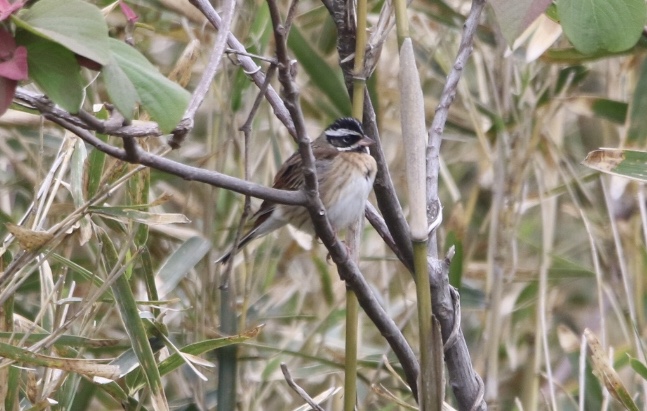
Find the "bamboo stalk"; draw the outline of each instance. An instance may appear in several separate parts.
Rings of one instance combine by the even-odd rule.
[[[357,364],[359,311],[359,303],[356,295],[351,289],[347,287],[346,300],[345,372],[344,395],[344,411],[355,411],[357,392]],[[367,37],[367,0],[357,0],[357,25],[354,70],[352,101],[352,116],[361,120],[363,115],[364,95],[366,80],[364,73],[364,62]],[[359,261],[359,245],[363,222],[359,221],[348,230],[347,241],[352,260]]]

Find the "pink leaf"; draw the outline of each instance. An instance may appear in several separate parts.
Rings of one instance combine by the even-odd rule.
[[[13,54],[12,59],[0,63],[0,77],[2,77],[13,80],[24,80],[28,78],[27,49],[20,45]]]
[[[27,0],[19,0],[12,4],[7,0],[0,0],[0,21],[7,19],[12,13],[19,9],[23,7]]]
[[[6,112],[8,108],[11,104],[14,96],[17,84],[17,81],[13,80],[7,79],[0,77],[0,117]]]
[[[119,3],[120,7],[128,22],[133,23],[137,21],[138,17],[134,11],[122,0]]]
[[[10,33],[1,29],[0,30],[0,77],[16,81],[17,80],[25,80],[28,76],[27,49],[22,46],[16,48],[15,41]]]

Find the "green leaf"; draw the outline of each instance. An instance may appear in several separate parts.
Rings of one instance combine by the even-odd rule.
[[[633,96],[629,106],[629,128],[627,133],[628,141],[638,146],[638,145],[642,146],[647,136],[647,116],[644,114],[647,113],[647,58],[642,63],[637,84],[633,92]]]
[[[137,99],[155,121],[157,121],[162,131],[167,132],[171,131],[181,119],[190,99],[190,94],[180,86],[165,77],[140,53],[132,47],[118,40],[110,39],[110,49],[112,53],[112,58],[109,65],[117,65],[124,75],[122,76],[115,67],[107,68],[112,74],[105,77],[109,95],[113,98],[122,87],[131,87],[128,84],[124,85],[119,79],[127,77],[136,91]],[[132,91],[128,90],[128,95],[119,97],[115,104],[129,104],[133,96]],[[133,107],[125,106],[117,106],[121,113],[128,118],[128,114],[132,113]]]
[[[295,55],[300,64],[308,74],[311,81],[330,99],[337,111],[337,116],[351,114],[351,105],[348,93],[341,77],[340,71],[333,70],[327,62],[319,55],[318,51],[313,49],[309,43],[302,35],[296,27],[292,27],[288,39],[288,45]]]
[[[101,72],[101,76],[106,86],[108,95],[111,101],[123,116],[128,120],[132,120],[135,107],[140,100],[136,88],[128,76],[114,59],[111,59],[110,63],[104,66]]]
[[[107,64],[110,58],[108,28],[101,12],[97,7],[81,0],[40,0],[31,7],[13,19],[16,24],[26,29],[56,42],[77,54],[88,58],[102,65]]]
[[[460,235],[454,230],[448,232],[445,242],[445,255],[450,247],[454,246],[454,251],[455,253],[449,269],[449,281],[452,286],[459,288],[462,286],[462,280],[464,256],[463,241]]]
[[[124,327],[132,344],[132,348],[138,359],[150,391],[151,399],[154,409],[168,409],[168,403],[164,391],[156,361],[143,324],[139,314],[139,310],[128,281],[125,275],[119,275],[111,287],[115,296],[115,300],[123,321]],[[103,244],[103,250],[109,272],[115,265],[119,263],[119,257],[113,242],[106,233],[102,233],[100,237]]]
[[[647,9],[644,0],[558,0],[557,5],[557,11],[566,36],[576,48],[583,53],[590,54],[599,51],[619,52],[630,48],[635,45],[641,35],[645,21]]]
[[[61,45],[23,30],[19,30],[16,36],[16,43],[26,47],[29,70],[29,75],[52,101],[71,113],[77,113],[83,101],[85,84],[80,73],[80,67],[73,53]]]
[[[633,150],[611,149],[605,148],[591,151],[583,162],[584,165],[593,169],[599,171],[609,174],[621,176],[640,181],[647,181],[647,152]]]
[[[160,284],[158,288],[158,293],[162,298],[176,287],[179,282],[206,254],[211,248],[211,243],[207,240],[203,238],[195,236],[190,238],[177,249],[164,263],[160,268],[156,276],[157,282]]]
[[[647,380],[647,366],[643,363],[637,359],[632,357],[627,354],[629,358],[630,364],[632,369],[637,373],[645,380]]]
[[[565,99],[568,108],[572,110],[578,114],[590,117],[595,117],[607,120],[620,125],[625,125],[628,103],[592,96],[579,96],[577,97],[569,98]]]

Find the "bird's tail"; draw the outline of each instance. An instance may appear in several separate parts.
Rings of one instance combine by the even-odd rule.
[[[255,237],[256,228],[245,235],[240,241],[237,246],[235,251],[233,245],[226,253],[220,257],[214,262],[217,264],[221,263],[225,264],[228,263],[230,259],[242,249],[248,243],[253,239],[257,237]]]

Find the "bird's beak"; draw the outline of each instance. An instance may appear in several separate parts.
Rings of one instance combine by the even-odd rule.
[[[358,141],[357,145],[362,146],[369,146],[375,144],[375,141],[369,137],[368,136],[364,136],[363,138]]]

